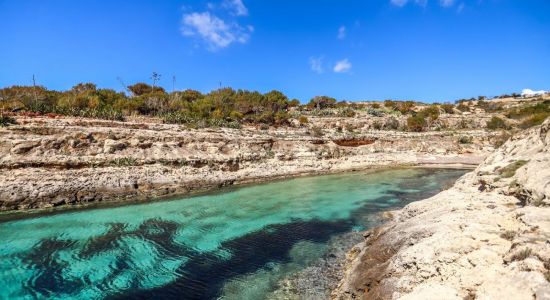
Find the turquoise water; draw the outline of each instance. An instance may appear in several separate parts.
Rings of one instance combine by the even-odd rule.
[[[326,255],[328,241],[346,233],[363,230],[376,224],[378,212],[405,204],[437,193],[442,185],[453,181],[465,172],[458,170],[401,169],[300,178],[225,190],[218,193],[160,202],[74,211],[0,222],[0,299],[101,299],[106,298],[159,299],[254,299],[267,297],[276,288],[279,280],[306,267]]]

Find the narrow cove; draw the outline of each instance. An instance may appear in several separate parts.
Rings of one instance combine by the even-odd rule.
[[[380,223],[379,212],[401,207],[411,202],[432,196],[464,174],[465,170],[411,168],[340,174],[299,178],[243,187],[217,193],[159,202],[65,212],[52,215],[37,216],[0,223],[2,242],[0,246],[0,298],[13,299],[39,298],[106,299],[128,298],[137,299],[250,299],[275,298],[286,293],[281,282],[291,282],[296,287],[306,278],[296,275],[335,258],[334,249],[341,249],[340,254],[361,237],[360,232]],[[329,284],[324,282],[316,287],[311,287],[315,297],[327,296]]]

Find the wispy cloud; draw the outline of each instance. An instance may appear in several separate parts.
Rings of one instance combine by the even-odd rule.
[[[346,35],[347,35],[346,28],[345,26],[340,26],[338,30],[338,33],[337,38],[341,40],[345,39]]]
[[[309,59],[309,63],[311,70],[315,72],[320,74],[324,72],[323,65],[323,61],[324,57],[322,56],[318,56],[320,57],[310,57]]]
[[[232,11],[232,13],[236,15],[237,16],[247,16],[248,14],[248,10],[242,1],[243,0],[226,0],[223,2],[223,6]]]
[[[336,63],[333,69],[334,72],[339,73],[345,73],[350,71],[352,67],[352,65],[347,58],[342,60],[341,60]]]
[[[208,50],[215,51],[229,46],[235,43],[247,43],[254,29],[251,25],[242,27],[237,21],[237,17],[248,16],[248,10],[241,0],[223,0],[222,4],[207,3],[207,11],[201,12],[187,12],[183,14],[181,30],[182,35],[189,37],[195,37],[206,44]],[[226,17],[220,17],[219,14],[220,14]]]
[[[428,3],[428,0],[390,0],[390,3],[395,6],[402,7],[408,4],[409,3],[413,3],[419,6],[425,7]],[[454,5],[455,4],[455,0],[439,0],[439,4],[443,7],[450,7]]]
[[[214,15],[209,12],[194,12],[189,14],[184,14],[182,21],[182,26],[181,31],[184,36],[196,36],[201,38],[207,45],[210,50],[215,50],[227,47],[233,43],[246,43],[249,39],[253,28],[251,27],[245,29],[235,23],[228,24],[223,20]]]

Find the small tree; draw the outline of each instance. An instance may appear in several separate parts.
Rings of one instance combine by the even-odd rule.
[[[308,107],[313,108],[320,109],[331,108],[335,107],[337,100],[333,98],[326,96],[317,96],[313,98],[312,98],[308,104]]]
[[[128,90],[134,95],[132,96],[139,96],[150,93],[155,92],[160,92],[165,93],[165,90],[161,87],[156,86],[152,86],[146,83],[140,82],[133,85],[127,86]]]
[[[293,99],[290,101],[289,102],[288,106],[291,107],[296,107],[300,106],[300,101],[297,99]]]

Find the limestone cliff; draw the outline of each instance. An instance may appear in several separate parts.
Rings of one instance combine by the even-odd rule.
[[[492,154],[474,171],[465,175],[451,188],[429,199],[413,203],[401,210],[393,213],[393,219],[384,225],[365,234],[365,241],[355,247],[348,255],[346,275],[332,295],[337,299],[550,299],[550,118],[544,124],[517,135]]]
[[[41,118],[18,118],[18,125],[0,129],[0,210],[39,208],[111,200],[135,200],[182,194],[192,191],[261,180],[301,175],[364,169],[378,166],[462,164],[475,166],[493,149],[491,138],[495,135],[482,130],[438,131],[419,133],[358,129],[354,132],[343,132],[337,128],[322,128],[323,123],[317,121],[315,126],[285,127],[264,130],[248,127],[241,129],[186,129],[181,126],[156,123],[146,119],[126,122],[117,122],[88,119],[39,117]],[[462,136],[470,137],[467,143],[458,142]]]

